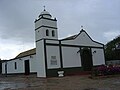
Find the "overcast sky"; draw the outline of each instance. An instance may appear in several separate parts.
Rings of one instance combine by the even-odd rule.
[[[56,17],[58,22],[57,24],[58,28],[59,38],[63,38],[67,36],[75,34],[80,32],[81,26],[82,24],[83,26],[86,31],[92,38],[94,40],[102,43],[105,44],[112,39],[117,36],[120,35],[120,0],[0,0],[0,58],[3,59],[9,59],[13,58],[21,52],[35,47],[35,41],[34,22],[35,20],[43,10],[43,6],[45,5],[46,6],[46,10],[51,14],[53,18]]]

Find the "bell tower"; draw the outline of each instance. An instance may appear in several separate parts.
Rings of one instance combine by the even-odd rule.
[[[44,9],[40,14],[38,17],[39,18],[35,20],[35,31],[36,41],[43,39],[58,39],[57,25],[57,21],[56,18],[52,18],[51,14],[47,11],[45,9],[44,7]]]
[[[52,18],[51,14],[47,11],[46,11],[44,7],[44,10],[43,10],[35,21],[35,32],[36,48],[36,65],[37,77],[46,77],[46,73],[45,60],[45,52],[44,54],[45,50],[45,39],[58,39],[57,23],[57,22],[56,18]]]

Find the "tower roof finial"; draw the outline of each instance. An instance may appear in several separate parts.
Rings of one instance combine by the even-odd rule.
[[[82,24],[81,27],[81,31],[80,32],[85,30],[82,28],[84,28]]]
[[[45,9],[45,5],[42,7],[44,7],[44,11],[47,11]]]
[[[81,29],[83,30],[83,25],[81,25]]]

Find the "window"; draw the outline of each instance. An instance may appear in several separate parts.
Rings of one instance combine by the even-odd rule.
[[[51,65],[57,65],[57,61],[56,56],[51,56]]]
[[[15,61],[15,69],[17,69],[17,63]]]
[[[52,31],[52,35],[54,38],[55,34],[55,31],[53,29]]]
[[[47,28],[46,32],[46,36],[49,36],[49,30]]]

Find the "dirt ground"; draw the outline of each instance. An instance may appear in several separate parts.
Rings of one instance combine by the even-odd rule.
[[[90,80],[89,75],[72,76],[59,77],[45,78],[37,78],[36,75],[31,75],[27,76],[21,75],[15,75],[6,77],[1,75],[0,76],[0,90],[120,90],[120,76],[111,77],[107,78],[103,78],[91,79]]]

